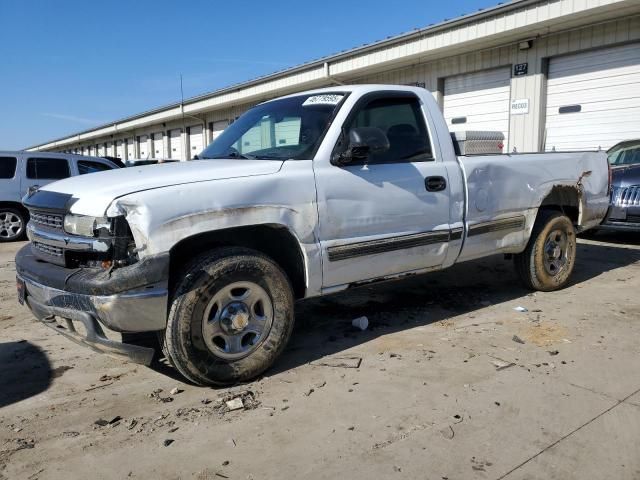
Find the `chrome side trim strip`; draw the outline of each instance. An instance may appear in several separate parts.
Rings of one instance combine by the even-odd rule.
[[[445,231],[435,231],[374,240],[338,246],[329,247],[327,250],[329,261],[338,261],[361,256],[365,256],[428,245],[458,240],[462,239],[463,231],[462,227]],[[469,236],[473,236],[507,230],[523,230],[525,226],[525,216],[509,218],[475,224],[469,227]]]
[[[330,261],[337,261],[355,257],[375,254],[440,243],[448,242],[450,237],[450,230],[440,232],[436,231],[375,240],[355,243],[341,246],[335,246],[327,249],[328,255]]]
[[[525,227],[525,217],[522,216],[509,218],[486,222],[479,223],[469,226],[469,237],[506,230],[523,230]]]

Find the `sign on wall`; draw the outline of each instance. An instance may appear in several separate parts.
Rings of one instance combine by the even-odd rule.
[[[528,63],[522,63],[518,64],[514,64],[514,76],[522,76],[527,74],[528,72]]]
[[[511,115],[520,115],[529,113],[529,98],[525,99],[520,99],[512,100],[510,110]]]

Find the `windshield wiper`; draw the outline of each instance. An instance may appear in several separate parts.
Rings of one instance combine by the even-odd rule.
[[[226,154],[208,157],[199,157],[199,159],[223,159],[227,158],[248,159],[256,159],[256,157],[251,155],[236,153],[238,152],[230,152]]]

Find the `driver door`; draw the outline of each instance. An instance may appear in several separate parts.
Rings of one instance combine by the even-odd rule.
[[[449,239],[449,190],[446,167],[440,159],[434,157],[432,145],[419,98],[411,92],[379,92],[362,96],[343,125],[343,135],[335,149],[346,149],[345,143],[350,129],[358,127],[377,127],[387,135],[390,147],[386,152],[370,156],[366,159],[337,166],[330,163],[329,159],[317,159],[314,163],[318,193],[319,233],[323,259],[323,287],[328,288],[418,270],[438,268],[446,257]]]

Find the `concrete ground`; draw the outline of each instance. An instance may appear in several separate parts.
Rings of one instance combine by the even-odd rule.
[[[274,479],[297,478],[330,479],[640,479],[640,236],[601,235],[579,241],[578,262],[570,288],[552,293],[530,293],[519,286],[510,263],[497,258],[473,262],[424,277],[377,285],[298,304],[296,329],[288,350],[276,365],[256,382],[227,389],[206,389],[187,384],[161,361],[149,369],[98,354],[74,344],[32,319],[30,313],[16,303],[13,256],[20,245],[0,245],[0,479],[110,479],[114,478],[195,479]],[[247,408],[229,412],[223,401],[242,394]],[[369,317],[370,328],[363,332],[352,329],[351,320],[362,315]]]

